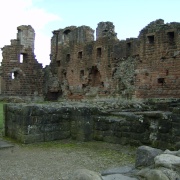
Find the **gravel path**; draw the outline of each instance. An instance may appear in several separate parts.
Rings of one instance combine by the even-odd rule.
[[[16,145],[12,148],[0,149],[0,179],[3,180],[47,180],[56,180],[58,179],[63,180],[67,180],[70,173],[79,168],[84,168],[98,172],[106,169],[134,163],[135,148],[115,144],[111,144],[102,142],[90,142],[80,143],[75,141],[67,140],[65,141],[61,141],[42,143],[30,145]]]

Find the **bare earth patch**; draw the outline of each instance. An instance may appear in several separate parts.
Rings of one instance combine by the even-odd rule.
[[[22,180],[24,179],[29,180],[54,179],[67,180],[70,173],[79,168],[84,168],[98,172],[100,172],[106,169],[131,164],[133,164],[135,159],[135,154],[136,148],[128,146],[124,146],[117,144],[113,144],[101,142],[80,142],[69,140],[62,140],[64,141],[59,141],[43,143],[27,145],[16,144],[13,148],[4,149],[0,149],[0,169],[1,179],[4,180],[10,179],[17,180]]]

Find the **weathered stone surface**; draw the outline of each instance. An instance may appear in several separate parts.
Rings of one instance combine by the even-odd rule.
[[[165,150],[164,153],[165,154],[169,154],[173,155],[178,156],[180,157],[180,150],[176,151]]]
[[[0,149],[5,148],[9,148],[15,146],[9,142],[5,141],[1,139],[0,140]]]
[[[114,28],[115,28],[112,22],[102,22],[98,23],[98,26],[96,30],[96,39],[102,38],[105,37],[113,38],[117,38],[116,35],[117,37],[117,33],[115,33]]]
[[[159,149],[154,148],[147,146],[141,146],[137,149],[136,158],[135,167],[137,168],[150,166],[153,165],[154,165],[154,158],[158,155],[162,153],[163,153],[163,151]]]
[[[109,95],[116,95],[129,99],[133,97],[142,98],[179,98],[179,94],[180,92],[178,88],[179,82],[175,80],[179,75],[176,68],[179,67],[179,61],[173,61],[173,58],[179,59],[179,44],[178,40],[179,34],[177,33],[180,28],[180,23],[172,23],[164,24],[163,20],[159,19],[150,23],[144,29],[140,31],[138,38],[128,38],[122,41],[118,41],[114,30],[114,26],[112,22],[99,22],[96,32],[96,41],[92,41],[92,30],[83,26],[79,27],[70,26],[63,29],[59,29],[53,32],[51,47],[51,65],[53,74],[58,76],[62,87],[62,95],[72,99],[81,99],[85,97],[92,97],[101,96],[105,97]],[[77,36],[81,40],[82,44],[77,44]],[[167,131],[167,128],[162,128],[162,131]]]
[[[160,170],[170,179],[168,180],[179,180],[180,178],[180,174],[177,173],[177,172],[170,169],[164,168],[157,168]]]
[[[35,33],[33,28],[29,25],[28,26],[22,25],[17,28],[18,32],[17,35],[17,39],[11,40],[11,44],[2,48],[2,55],[3,57],[1,65],[2,64],[1,82],[0,87],[1,91],[0,91],[2,95],[6,96],[37,97],[37,96],[42,97],[43,93],[42,91],[43,83],[43,79],[42,64],[39,64],[35,58],[34,51],[34,47]]]
[[[138,149],[140,149],[138,153],[142,153],[141,157],[142,159],[146,159],[146,155],[148,158],[151,157],[153,160],[155,156],[155,165],[146,167],[142,167],[143,166],[147,164],[143,162],[147,161],[141,161],[145,164],[141,165],[142,170],[135,169],[131,166],[125,166],[123,167],[106,170],[101,173],[104,180],[124,179],[135,178],[133,179],[152,180],[179,180],[180,178],[180,168],[179,170],[180,165],[180,161],[178,156],[179,152],[180,151],[171,151],[167,150],[164,152],[161,150],[145,146],[142,146]],[[149,154],[152,155],[152,156],[149,156]],[[140,157],[139,155],[138,158]],[[131,177],[126,177],[129,176]]]
[[[75,171],[70,175],[69,180],[102,180],[101,176],[97,173],[96,172],[85,169],[79,169]]]
[[[176,137],[171,133],[172,131],[171,126],[168,133],[165,134],[159,133],[158,123],[161,122],[161,126],[170,122],[169,118],[163,119],[165,113],[160,111],[156,112],[150,111],[152,112],[112,112],[106,111],[102,108],[102,104],[95,103],[71,102],[67,102],[44,104],[35,104],[31,103],[25,104],[4,104],[5,130],[5,135],[24,142],[48,141],[69,138],[71,138],[82,141],[98,140],[107,142],[123,144],[129,144],[137,146],[141,145],[145,143],[147,144],[161,147],[162,142],[165,148],[169,146],[173,147],[173,142],[176,142],[176,138],[178,141],[178,136]],[[144,151],[147,153],[150,163],[152,160],[153,152],[152,148],[148,149],[144,147]],[[111,102],[107,103],[108,107],[111,103]],[[157,117],[154,120],[153,117]],[[166,142],[169,141],[169,144]]]
[[[169,179],[162,171],[154,169],[153,170],[149,169],[142,169],[141,171],[136,174],[142,178],[145,178],[147,180],[169,180]]]
[[[102,176],[102,179],[105,180],[139,180],[137,178],[125,176],[125,175],[118,174],[114,174],[112,175]]]
[[[11,44],[2,48],[3,54],[2,66],[0,69],[0,93],[4,95],[35,96],[43,96],[47,100],[57,100],[61,97],[72,99],[80,100],[84,98],[109,97],[115,96],[127,99],[138,98],[179,98],[180,93],[179,84],[179,72],[177,69],[180,65],[180,50],[179,35],[180,23],[175,22],[164,24],[164,20],[159,19],[150,23],[140,31],[138,38],[128,38],[125,40],[118,40],[115,28],[112,22],[99,22],[96,31],[96,41],[94,41],[94,30],[89,27],[84,25],[79,27],[74,26],[70,26],[53,31],[53,36],[51,39],[51,51],[50,58],[51,62],[48,68],[43,69],[41,64],[39,64],[35,58],[34,51],[34,45],[35,33],[33,28],[29,25],[27,26],[23,25],[18,27],[17,39],[11,40]],[[160,128],[161,133],[168,133],[168,125]],[[164,102],[160,107],[168,108]],[[179,103],[173,103],[173,107],[178,107]],[[173,112],[178,113],[178,108]],[[23,56],[23,62],[21,62],[21,56]],[[174,133],[177,133],[176,129]]]
[[[154,158],[156,168],[157,167],[163,167],[176,170],[179,172],[180,172],[180,157],[174,155],[168,154],[161,154],[159,155]]]
[[[118,168],[117,166],[117,168],[109,169],[102,171],[101,174],[103,176],[105,176],[113,174],[127,174],[128,172],[128,174],[132,172],[134,169],[134,167],[132,166],[123,166]]]

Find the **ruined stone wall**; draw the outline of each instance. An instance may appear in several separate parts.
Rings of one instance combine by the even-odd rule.
[[[77,28],[73,26],[58,30],[53,32],[53,36],[51,40],[51,67],[53,74],[57,74],[60,82],[63,96],[71,98],[76,98],[80,99],[84,97],[94,97],[97,95],[101,96],[116,95],[122,94],[123,93],[118,91],[121,87],[125,92],[132,78],[128,79],[129,77],[124,81],[125,85],[120,82],[120,78],[118,74],[118,70],[121,66],[128,58],[133,56],[134,61],[131,61],[132,64],[136,64],[136,57],[138,54],[138,40],[134,38],[128,39],[125,41],[119,41],[116,36],[117,35],[114,31],[114,25],[110,22],[102,22],[99,23],[96,31],[97,33],[96,41],[93,41],[93,32],[94,32],[91,28],[83,26]],[[135,71],[134,72],[135,65],[131,66],[125,66],[127,72],[131,72],[131,76],[133,76]],[[67,35],[67,30],[69,39],[64,37]],[[122,86],[118,89],[117,91],[117,86]]]
[[[56,100],[60,97],[66,97],[72,99],[81,99],[85,97],[91,98],[98,97],[108,97],[110,96],[128,98],[180,98],[180,91],[179,87],[180,83],[180,23],[172,23],[164,24],[164,20],[160,19],[151,23],[141,30],[138,38],[129,38],[125,40],[118,40],[115,28],[112,22],[99,22],[96,31],[96,39],[94,42],[94,30],[87,26],[71,26],[53,31],[53,36],[51,40],[51,52],[50,57],[51,61],[50,66],[42,71],[42,65],[37,62],[34,53],[34,43],[35,33],[31,26],[18,26],[17,39],[11,41],[11,45],[2,48],[3,54],[1,82],[1,93],[5,95],[22,95],[26,96],[37,94],[44,95],[46,100]],[[22,62],[20,57],[24,57]]]
[[[3,59],[1,65],[2,63],[2,76],[1,74],[2,82],[1,86],[2,90],[2,95],[28,96],[41,95],[42,95],[42,85],[43,79],[42,64],[39,64],[35,58],[34,51],[34,42],[35,34],[33,28],[30,26],[21,26],[19,27],[18,28],[17,39],[11,40],[11,44],[2,48],[2,53]]]
[[[23,143],[29,143],[71,138],[82,141],[88,141],[93,140],[124,144],[139,145],[143,144],[150,145],[161,148],[172,148],[175,143],[180,141],[180,135],[179,131],[180,121],[179,122],[180,116],[179,108],[173,108],[173,112],[153,111],[140,111],[124,112],[113,110],[115,111],[102,111],[96,106],[91,105],[93,104],[78,103],[64,104],[57,103],[53,104],[45,105],[23,104],[4,104],[5,130],[5,135],[18,140]]]
[[[174,23],[164,24],[164,21],[160,19],[151,23],[141,31],[138,38],[131,38],[121,41],[117,39],[113,23],[109,22],[100,22],[96,30],[96,41],[93,41],[93,30],[86,26],[78,27],[72,26],[55,31],[52,38],[51,49],[51,71],[58,76],[62,90],[62,95],[71,98],[81,98],[89,96],[112,96],[116,95],[121,97],[132,98],[178,98],[180,93],[179,88],[179,70],[180,46],[179,23]],[[81,36],[80,40],[77,39]]]
[[[151,23],[141,31],[139,36],[140,44],[140,62],[136,70],[136,74],[137,72],[135,87],[136,85],[136,97],[141,98],[172,98],[170,97],[179,98],[180,96],[180,63],[180,23],[172,23],[164,24],[164,20],[158,20]]]

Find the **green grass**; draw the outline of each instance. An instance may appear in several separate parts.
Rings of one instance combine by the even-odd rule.
[[[3,102],[0,102],[0,131],[3,127]]]
[[[56,148],[60,149],[64,149],[67,153],[67,151],[72,152],[87,152],[95,154],[93,155],[95,156],[111,160],[112,161],[118,162],[121,164],[125,163],[132,164],[135,162],[135,155],[136,147],[128,146],[124,146],[116,144],[117,145],[113,144],[104,142],[95,141],[85,142],[81,142],[73,140],[58,140],[60,141],[45,142],[30,144],[22,144],[19,146],[26,148],[35,150],[36,149],[43,149],[50,150]]]

